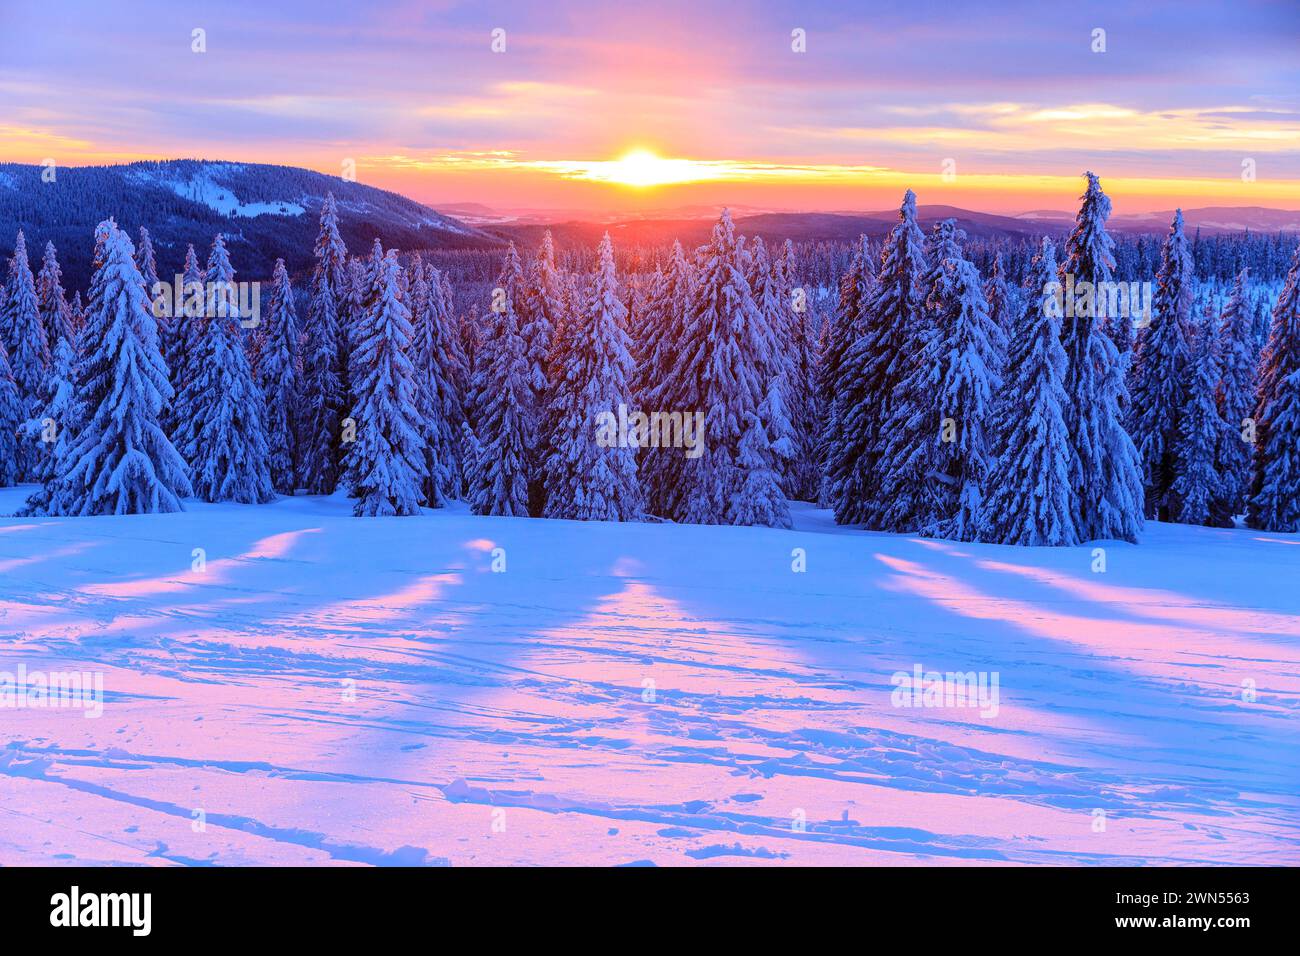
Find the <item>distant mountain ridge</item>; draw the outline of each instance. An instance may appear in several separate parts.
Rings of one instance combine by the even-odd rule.
[[[532,210],[525,220],[512,220],[498,216],[491,226],[483,216],[484,230],[527,244],[535,243],[546,230],[551,230],[559,242],[594,245],[607,229],[615,241],[652,245],[667,243],[678,237],[687,247],[706,241],[720,206],[710,213],[707,207],[689,207],[701,214],[662,218],[632,217],[594,221],[575,219],[548,223],[540,213]],[[851,241],[863,233],[878,240],[897,222],[897,210],[863,212],[753,212],[731,209],[739,233],[763,237],[764,241]],[[1012,238],[1033,239],[1040,236],[1063,237],[1074,225],[1074,213],[1040,210],[1013,216],[994,214],[937,204],[918,206],[918,222],[927,232],[935,222],[951,218],[971,238]],[[1205,234],[1300,232],[1300,212],[1254,207],[1209,207],[1183,210],[1188,232],[1199,229]],[[1171,211],[1113,215],[1107,227],[1117,234],[1165,234],[1175,213]]]
[[[561,244],[595,245],[607,229],[615,242],[651,245],[667,244],[678,238],[687,248],[707,241],[717,212],[707,217],[659,219],[641,218],[610,222],[573,221],[554,223],[509,223],[483,228],[497,235],[528,245],[535,244],[546,230],[550,230]],[[872,213],[809,213],[763,212],[739,216],[732,210],[737,231],[748,236],[760,236],[768,243],[786,240],[848,242],[864,234],[879,239],[897,222],[897,211]],[[952,217],[971,238],[1015,237],[1030,238],[1046,233],[1054,234],[1063,230],[1052,225],[969,211],[949,206],[918,206],[918,220],[926,231],[935,223]]]
[[[55,241],[68,289],[84,289],[88,280],[95,224],[111,216],[136,239],[140,225],[148,228],[153,238],[160,275],[167,278],[181,269],[187,243],[193,243],[203,261],[216,232],[225,234],[235,269],[246,278],[267,278],[276,257],[283,257],[293,273],[310,268],[323,197],[332,192],[339,208],[340,232],[352,253],[367,253],[374,239],[400,249],[495,246],[502,240],[398,194],[298,167],[199,160],[172,160],[108,166],[56,168],[54,182],[44,182],[41,166],[0,163],[0,250],[10,255],[17,228],[24,228],[35,268],[46,240]]]
[[[1246,232],[1300,232],[1300,211],[1281,210],[1265,207],[1252,206],[1248,207],[1207,207],[1183,209],[1185,225],[1189,231],[1198,229],[1207,234],[1232,234]],[[1162,233],[1168,230],[1176,211],[1172,209],[1140,213],[1115,214],[1108,222],[1108,228],[1115,232],[1138,233]],[[1056,210],[1036,210],[1019,214],[1015,219],[1069,227],[1073,222],[1073,213]]]
[[[10,255],[17,228],[24,228],[35,269],[46,240],[55,241],[68,290],[84,289],[88,282],[95,224],[113,215],[135,240],[141,225],[150,228],[161,274],[166,280],[181,269],[186,243],[193,243],[204,260],[215,233],[223,232],[240,277],[267,278],[276,257],[283,257],[292,274],[309,270],[324,195],[336,195],[342,236],[352,254],[367,254],[374,239],[404,251],[446,248],[495,248],[511,241],[532,249],[549,229],[560,244],[594,247],[607,229],[617,244],[666,245],[679,238],[687,248],[706,242],[721,206],[696,204],[637,215],[585,214],[576,210],[498,210],[477,202],[447,203],[442,209],[462,214],[467,222],[393,192],[294,166],[182,159],[106,166],[56,168],[54,182],[44,182],[42,166],[0,162],[0,255]],[[898,211],[783,212],[738,205],[730,207],[739,231],[774,243],[785,240],[847,242],[864,233],[879,240],[896,222]],[[1073,213],[1049,209],[1003,216],[938,204],[917,207],[923,229],[950,217],[972,238],[1063,236],[1073,225]],[[1300,213],[1261,207],[1208,207],[1183,210],[1188,229],[1207,233],[1300,232]],[[1108,225],[1115,233],[1164,234],[1174,213],[1170,211],[1114,215]]]

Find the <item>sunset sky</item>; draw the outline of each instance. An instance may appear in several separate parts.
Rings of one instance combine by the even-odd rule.
[[[1260,205],[1300,210],[1300,4],[1295,3],[1004,3],[709,2],[629,3],[277,2],[0,2],[0,161],[70,165],[184,157],[284,163],[337,174],[353,159],[359,181],[396,190],[433,205],[472,202],[493,206],[630,211],[722,202],[784,209],[865,210],[894,206],[903,187],[915,187],[922,201],[1004,212],[1073,208],[1084,168],[1100,173],[1120,212],[1212,205]],[[206,30],[206,53],[191,51],[193,29]],[[806,30],[806,53],[791,50],[794,29]],[[505,52],[492,52],[492,31],[505,30]],[[1096,28],[1105,30],[1105,53],[1092,52]],[[1246,160],[1253,160],[1255,181],[1242,182]]]

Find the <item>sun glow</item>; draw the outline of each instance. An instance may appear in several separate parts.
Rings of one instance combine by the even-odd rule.
[[[705,183],[714,188],[709,201],[740,203],[730,184],[766,191],[746,194],[744,202],[769,203],[808,211],[890,207],[907,187],[943,195],[943,202],[985,209],[990,203],[1011,208],[1068,208],[1076,199],[1080,184],[1078,174],[981,172],[968,169],[953,183],[936,168],[917,170],[876,165],[729,159],[666,158],[645,147],[635,147],[613,159],[542,159],[507,150],[475,151],[413,155],[399,153],[359,157],[359,164],[376,175],[376,183],[400,192],[410,174],[467,177],[482,173],[518,176],[516,181],[536,186],[551,181],[596,184],[610,189],[598,208],[606,208],[616,191],[627,196],[656,196],[658,191]],[[1190,194],[1207,203],[1226,205],[1272,205],[1300,210],[1300,179],[1279,178],[1247,183],[1238,177],[1200,178],[1149,178],[1110,176],[1103,180],[1108,194],[1133,211],[1171,208]],[[317,165],[323,171],[332,168],[330,159]]]
[[[593,163],[587,173],[588,178],[640,188],[697,181],[714,178],[707,166],[685,159],[669,159],[658,156],[646,149],[635,149],[616,160],[603,163]]]

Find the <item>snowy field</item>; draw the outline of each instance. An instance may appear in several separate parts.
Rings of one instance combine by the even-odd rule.
[[[99,671],[106,689],[102,716],[38,707],[0,709],[0,864],[180,864],[1300,864],[1300,537],[1150,524],[1141,545],[1105,544],[1105,573],[1094,572],[1093,545],[1052,551],[973,545],[837,530],[826,511],[796,510],[796,530],[475,518],[459,509],[406,519],[352,519],[345,499],[295,498],[264,506],[188,504],[187,514],[77,519],[0,519],[0,671]],[[893,706],[891,674],[982,671],[998,681],[997,708]],[[0,515],[15,511],[26,491],[0,490]],[[191,571],[194,548],[206,551],[206,570]]]

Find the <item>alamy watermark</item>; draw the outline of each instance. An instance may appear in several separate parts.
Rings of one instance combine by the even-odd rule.
[[[620,403],[616,411],[601,411],[596,416],[596,442],[599,447],[642,448],[684,448],[686,458],[695,460],[704,452],[705,414],[701,412],[629,411],[626,403]]]
[[[151,892],[116,892],[81,892],[79,885],[72,885],[68,892],[54,894],[50,899],[51,910],[49,920],[51,926],[56,928],[99,927],[123,927],[131,929],[133,937],[145,937],[151,934]]]
[[[1045,312],[1056,318],[1131,318],[1139,328],[1150,324],[1154,290],[1151,282],[1123,282],[1105,281],[1098,283],[1088,281],[1076,282],[1073,274],[1066,273],[1063,282],[1055,281],[1047,283],[1043,290]]]
[[[151,290],[153,315],[158,318],[213,318],[238,317],[243,328],[257,328],[260,324],[260,282],[185,282],[183,274],[176,274],[172,285],[158,280]]]
[[[0,670],[0,708],[56,708],[81,709],[85,718],[98,718],[103,714],[104,685],[103,672],[28,671],[25,664],[19,664],[16,673]]]
[[[998,716],[1000,673],[980,671],[954,672],[925,671],[921,663],[916,663],[911,673],[897,670],[889,679],[895,688],[891,693],[891,702],[895,708],[965,708],[978,709],[981,717],[994,718]]]

